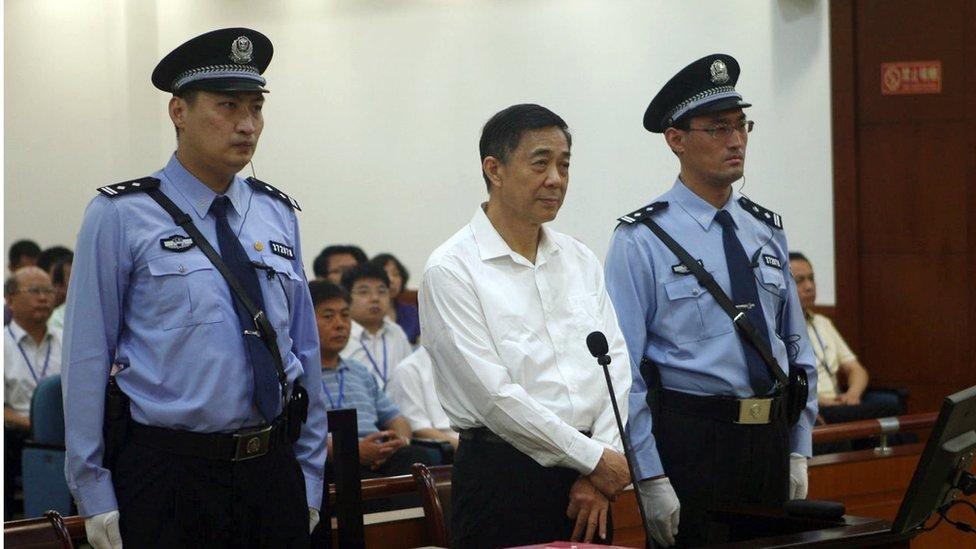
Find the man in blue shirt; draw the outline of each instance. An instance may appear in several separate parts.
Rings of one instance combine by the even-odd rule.
[[[606,261],[606,282],[628,346],[633,373],[628,430],[637,459],[637,470],[654,536],[659,545],[698,545],[719,540],[709,538],[707,508],[747,503],[774,506],[806,494],[806,457],[811,455],[811,431],[816,415],[816,373],[794,282],[789,273],[788,249],[780,217],[734,191],[731,184],[742,178],[748,133],[754,127],[742,110],[750,106],[734,88],[739,74],[739,64],[730,55],[714,54],[693,62],[670,80],[650,103],[644,118],[645,129],[663,135],[682,168],[672,189],[643,208],[624,216],[614,233]],[[775,374],[752,344],[739,334],[729,316],[683,262],[642,222],[650,217],[713,276],[741,314],[752,322],[785,376],[789,364],[798,365],[811,387],[796,425],[787,424],[784,389],[774,385]]]
[[[433,465],[439,462],[435,454],[423,448],[410,445],[412,430],[407,420],[380,387],[374,375],[363,364],[351,359],[343,359],[339,354],[348,342],[351,328],[350,297],[344,288],[327,281],[314,281],[309,284],[316,317],[320,342],[323,391],[328,409],[355,408],[357,413],[361,478],[370,478],[409,474],[411,465],[417,462]]]
[[[155,87],[172,94],[168,110],[177,133],[177,150],[165,167],[148,178],[103,187],[87,208],[78,240],[67,305],[63,365],[68,484],[86,521],[87,538],[95,547],[190,546],[272,547],[307,546],[321,506],[327,430],[318,362],[318,338],[302,263],[295,201],[268,184],[235,175],[250,162],[263,128],[264,70],[270,62],[273,47],[265,35],[247,28],[212,31],[186,42],[163,59],[152,74]],[[189,217],[267,319],[262,332],[197,242],[144,190],[159,191]],[[103,433],[106,387],[110,372],[130,402],[123,409],[131,415],[123,442],[107,447]],[[300,398],[299,384],[308,390],[307,421],[292,433],[284,422],[285,402]],[[270,354],[276,341],[281,361]]]

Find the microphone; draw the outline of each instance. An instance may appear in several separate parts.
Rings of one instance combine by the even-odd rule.
[[[645,535],[645,547],[653,547],[653,538],[651,534],[647,513],[645,509],[641,490],[635,464],[636,460],[624,429],[608,367],[612,360],[609,354],[609,345],[606,337],[601,331],[593,331],[586,337],[586,344],[589,351],[603,369],[619,433],[630,472]]]

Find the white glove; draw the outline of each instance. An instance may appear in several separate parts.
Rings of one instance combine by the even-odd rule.
[[[639,482],[645,511],[648,513],[649,527],[652,537],[659,546],[668,547],[674,545],[678,530],[680,511],[680,502],[668,478],[664,477],[656,479],[646,479]]]
[[[789,499],[806,499],[808,490],[808,466],[806,457],[796,453],[790,453],[789,482],[790,482],[789,493]]]
[[[115,510],[109,512],[98,514],[85,519],[85,529],[88,542],[94,549],[122,549],[123,545],[120,533],[119,522],[119,511]]]
[[[309,532],[311,533],[316,527],[320,520],[320,515],[319,510],[311,507],[309,507]]]

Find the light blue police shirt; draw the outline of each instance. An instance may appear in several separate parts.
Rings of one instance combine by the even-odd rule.
[[[99,195],[87,207],[78,239],[68,294],[64,335],[63,386],[66,435],[66,477],[83,517],[118,509],[110,472],[102,466],[103,444],[102,431],[105,387],[113,363],[125,367],[116,377],[121,388],[130,398],[132,419],[141,424],[206,433],[232,431],[263,423],[252,397],[252,369],[246,359],[242,333],[228,285],[197,245],[176,251],[173,236],[188,236],[161,207],[143,191],[111,198]],[[321,384],[317,327],[301,259],[298,222],[291,208],[268,194],[254,191],[245,180],[236,176],[226,193],[233,207],[227,217],[252,261],[271,269],[258,272],[266,313],[275,330],[289,382],[299,380],[309,393],[309,416],[294,450],[304,473],[309,507],[321,508],[327,427]],[[208,210],[217,195],[186,170],[174,155],[163,169],[152,175],[160,180],[160,189],[187,214],[217,250],[215,218]]]
[[[380,387],[376,378],[364,365],[354,360],[340,358],[338,368],[322,368],[322,380],[326,397],[326,405],[329,410],[335,409],[354,408],[357,412],[357,425],[359,438],[363,438],[373,433],[380,431],[383,426],[400,415],[400,411]]]
[[[698,395],[752,397],[742,343],[729,317],[690,272],[685,273],[675,255],[645,226],[639,222],[619,225],[613,234],[605,266],[608,292],[615,307],[631,360],[633,380],[627,429],[637,461],[640,479],[665,474],[652,432],[652,417],[646,402],[647,385],[638,368],[644,356],[658,365],[662,384],[667,389]],[[788,249],[785,233],[749,214],[737,201],[741,195],[734,191],[723,209],[729,212],[737,228],[737,235],[752,263],[765,316],[773,354],[785,374],[790,361],[806,370],[810,388],[806,409],[791,433],[790,451],[810,457],[812,450],[812,429],[817,413],[816,368],[795,286],[789,270]],[[668,208],[654,213],[652,218],[711,273],[725,293],[732,295],[722,239],[722,227],[713,219],[718,210],[688,189],[679,179],[670,190],[653,201],[668,201]]]

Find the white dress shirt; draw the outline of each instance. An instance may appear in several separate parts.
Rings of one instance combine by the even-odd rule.
[[[350,338],[346,346],[340,353],[341,357],[348,360],[353,360],[362,364],[374,375],[381,389],[385,391],[393,372],[398,364],[414,351],[405,333],[399,325],[385,317],[383,324],[375,334],[371,333],[356,321],[351,322]]]
[[[851,350],[828,317],[817,313],[807,317],[807,329],[812,348],[817,362],[818,380],[817,388],[818,396],[832,399],[838,397],[838,378],[837,373],[842,365],[857,360],[856,356]]]
[[[15,321],[11,320],[10,324],[4,328],[4,378],[5,384],[4,405],[23,415],[29,415],[32,396],[38,382],[44,377],[61,374],[61,331],[48,329],[39,346]]]
[[[482,208],[478,208],[471,222],[438,248],[427,262],[419,294],[421,325],[425,346],[433,359],[436,390],[454,429],[486,427],[542,465],[568,467],[589,475],[598,463],[605,447],[621,450],[621,444],[602,369],[588,351],[585,341],[591,331],[602,330],[610,343],[610,372],[622,418],[626,419],[631,378],[628,354],[611,302],[607,296],[601,263],[587,247],[570,237],[543,227],[535,264],[511,250],[492,225]],[[592,440],[579,432],[592,432]]]
[[[435,389],[432,363],[429,353],[421,346],[396,367],[396,373],[391,377],[387,392],[402,414],[408,421],[413,431],[424,429],[436,429],[457,439],[457,434],[450,428],[450,421],[444,411]]]

